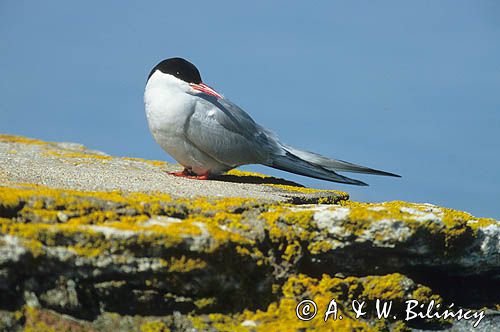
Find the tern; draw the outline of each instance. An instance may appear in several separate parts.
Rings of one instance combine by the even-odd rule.
[[[305,176],[328,181],[356,185],[367,185],[366,183],[339,174],[336,172],[353,172],[399,177],[399,175],[374,169],[340,160],[329,158],[316,153],[306,151],[282,143],[275,134],[258,124],[242,109],[202,81],[200,73],[196,66],[184,59],[176,57],[163,60],[151,70],[145,87],[144,100],[147,119],[150,130],[157,143],[180,164],[184,167],[183,171],[170,173],[174,175],[199,179],[208,179],[212,176],[219,175],[236,167],[248,164],[259,164]]]

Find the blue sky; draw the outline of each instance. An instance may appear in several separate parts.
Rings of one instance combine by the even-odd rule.
[[[308,186],[346,190],[356,200],[370,201],[401,200],[432,203],[468,211],[478,216],[500,217],[500,141],[498,133],[500,126],[500,1],[348,1],[310,2],[270,1],[266,2],[214,1],[169,2],[165,1],[42,1],[3,0],[0,5],[0,131],[55,141],[75,141],[111,154],[172,161],[155,143],[148,131],[142,101],[146,77],[152,67],[162,59],[174,56],[185,57],[197,65],[205,81],[245,109],[258,122],[276,132],[284,142],[329,156],[401,174],[401,179],[350,174],[369,183],[370,187],[345,186],[306,178],[258,166],[245,167],[294,180]]]

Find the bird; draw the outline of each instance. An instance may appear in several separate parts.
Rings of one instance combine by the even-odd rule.
[[[250,164],[260,164],[304,176],[339,183],[366,186],[365,182],[347,177],[336,172],[350,172],[399,177],[399,175],[327,157],[282,143],[274,133],[255,122],[249,114],[211,87],[203,82],[199,71],[193,63],[179,57],[162,60],[150,71],[145,88],[144,97],[145,111],[149,128],[154,138],[161,148],[174,158],[185,169],[169,173],[176,176],[206,180],[240,166]]]

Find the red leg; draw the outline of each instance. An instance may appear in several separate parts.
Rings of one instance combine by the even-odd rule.
[[[207,180],[209,179],[209,175],[210,174],[206,173],[201,175],[197,175],[193,177],[190,178],[201,180]]]
[[[172,175],[179,177],[189,177],[191,175],[190,171],[186,168],[185,167],[182,171],[178,171],[168,172],[171,176]]]
[[[168,173],[170,174],[179,177],[183,177],[191,179],[204,180],[208,180],[209,178],[209,174],[208,172],[200,175],[198,175],[186,168],[185,167],[183,171],[171,172]]]

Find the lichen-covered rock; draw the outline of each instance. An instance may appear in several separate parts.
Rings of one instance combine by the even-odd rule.
[[[414,298],[426,304],[432,300],[466,309],[489,308],[477,330],[492,331],[491,327],[500,326],[498,281],[500,277],[500,223],[492,219],[474,217],[466,213],[432,205],[401,202],[361,203],[347,201],[347,194],[305,188],[262,175],[239,172],[215,181],[195,181],[176,178],[163,174],[170,166],[163,163],[112,157],[71,144],[51,143],[3,135],[0,141],[0,330],[11,331],[331,331],[374,331],[440,328],[469,329],[473,322],[438,319],[403,320],[406,301]],[[304,299],[315,300],[319,316],[309,321],[298,320],[295,306]],[[392,301],[395,319],[377,319],[373,310],[377,300]],[[332,299],[337,301],[342,319],[324,321],[322,315]],[[357,319],[349,309],[353,300],[365,302],[370,311]],[[176,182],[162,190],[152,184],[160,175],[163,182]],[[111,177],[103,183],[93,178],[102,171]],[[153,179],[128,183],[123,179],[135,176]],[[42,171],[33,172],[27,161],[33,161]],[[189,194],[174,189],[189,185]],[[221,182],[239,179],[248,183]]]

